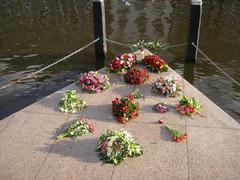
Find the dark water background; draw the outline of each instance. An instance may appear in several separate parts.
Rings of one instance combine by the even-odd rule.
[[[36,70],[60,58],[93,40],[92,13],[92,4],[90,0],[0,0],[0,86],[4,85],[20,77]],[[105,0],[106,12],[107,36],[111,39],[128,43],[133,43],[140,39],[155,40],[161,39],[170,44],[175,44],[186,42],[189,14],[190,1],[186,0],[146,0],[136,1],[132,0],[131,6],[124,6],[116,0]],[[203,13],[200,40],[200,48],[230,75],[239,82],[240,80],[240,74],[239,70],[240,64],[240,0],[203,0]],[[34,79],[28,80],[23,83],[13,86],[0,92],[0,119],[13,111],[25,106],[38,99],[76,80],[77,74],[95,68],[94,49],[95,48],[91,47],[76,55],[67,61],[60,64],[42,73]],[[164,57],[169,63],[171,67],[186,78],[190,82],[240,123],[240,88],[228,79],[205,59],[200,57],[195,65],[184,64],[184,59],[186,48],[184,46],[175,48],[168,49],[160,55]],[[108,44],[109,59],[117,54],[127,51],[125,47]]]

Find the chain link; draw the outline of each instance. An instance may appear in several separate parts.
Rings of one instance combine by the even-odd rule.
[[[129,48],[129,44],[127,44],[119,42],[106,38],[106,41],[110,43],[122,46],[127,47]]]
[[[183,46],[187,44],[188,43],[185,42],[177,44],[173,45],[170,45],[166,46],[166,49],[174,48]]]
[[[48,69],[53,66],[59,63],[64,61],[74,55],[78,53],[88,47],[100,40],[100,38],[98,38],[93,41],[87,44],[79,49],[68,55],[58,60],[53,63],[46,66],[32,73],[30,73],[23,77],[19,79],[8,84],[1,87],[0,86],[0,90],[6,89],[7,88],[11,86],[24,80],[29,79],[33,77],[47,69]]]

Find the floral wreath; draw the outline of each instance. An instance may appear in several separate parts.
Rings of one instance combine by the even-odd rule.
[[[158,103],[153,106],[153,111],[160,113],[164,113],[169,111],[169,109],[166,105],[165,103]]]
[[[184,96],[183,96],[181,100],[180,99],[179,104],[176,105],[176,109],[180,114],[189,116],[191,117],[195,115],[196,114],[197,114],[201,115],[201,111],[200,113],[202,107],[199,102],[200,101],[198,101],[194,98],[189,99]]]
[[[162,72],[167,72],[168,70],[168,64],[162,59],[158,56],[156,55],[148,55],[147,57],[146,55],[142,61],[143,66],[144,65],[151,71],[159,73]]]
[[[100,73],[96,71],[90,71],[87,73],[85,73],[80,76],[79,81],[79,86],[83,88],[83,89],[92,93],[98,93],[103,91],[107,89],[111,86],[109,81],[109,77],[106,75]]]
[[[131,95],[127,95],[129,96],[119,98],[115,98],[112,102],[112,110],[113,110],[112,114],[117,117],[117,120],[122,123],[125,123],[138,116],[139,112],[139,103],[135,101],[133,97]]]
[[[106,132],[99,137],[99,141],[97,146],[97,150],[99,153],[100,159],[106,161],[104,162],[109,163],[118,164],[129,157],[136,157],[142,155],[143,153],[142,147],[137,143],[136,144],[136,140],[132,138],[132,135],[123,129],[114,131],[108,129]]]
[[[180,95],[182,91],[182,88],[180,86],[177,78],[164,76],[157,79],[157,81],[152,84],[152,91],[169,97],[176,97]]]
[[[79,97],[77,95],[76,90],[67,90],[61,100],[59,104],[60,106],[59,110],[60,109],[62,112],[69,113],[67,112],[74,113],[79,110],[81,110],[87,107],[87,103]]]
[[[130,84],[131,85],[140,85],[142,84],[149,79],[149,76],[146,70],[137,68],[132,68],[134,69],[130,69],[125,76],[125,79],[126,83]]]
[[[128,70],[134,65],[136,64],[136,56],[134,54],[128,53],[129,54],[124,54],[116,57],[112,60],[111,61],[109,65],[107,67],[108,71],[111,72],[118,73],[120,74],[124,73]]]

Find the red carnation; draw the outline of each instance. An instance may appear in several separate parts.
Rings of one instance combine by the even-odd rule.
[[[134,84],[140,85],[144,83],[145,81],[149,79],[149,75],[148,74],[144,69],[134,68],[130,70],[129,70],[125,76],[125,81],[131,85],[136,85]]]
[[[138,116],[139,106],[139,105],[134,99],[131,95],[128,95],[128,96],[120,98],[121,99],[116,98],[116,99],[112,101],[113,103],[112,102],[113,109],[113,113],[112,114],[117,117],[117,120],[121,123],[125,123],[131,119],[137,116]],[[119,101],[117,104],[116,101]]]
[[[168,66],[166,62],[158,56],[156,55],[148,55],[147,57],[146,55],[142,61],[143,64],[146,65],[147,68],[154,72],[167,72],[168,70]]]

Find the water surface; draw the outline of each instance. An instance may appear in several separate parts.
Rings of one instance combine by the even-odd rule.
[[[27,0],[0,0],[0,86],[4,85],[20,77],[36,70],[66,55],[93,40],[92,13],[92,5],[90,0],[43,0],[39,1]],[[135,42],[139,39],[154,40],[162,39],[169,44],[175,44],[186,42],[189,14],[189,0],[184,0],[180,1],[174,0],[151,0],[132,1],[131,6],[124,6],[116,0],[105,0],[106,12],[107,36],[111,39],[127,43],[131,43]],[[239,70],[240,62],[240,26],[239,22],[240,12],[240,1],[236,0],[205,0],[203,4],[203,13],[200,40],[200,48],[230,75],[239,82],[240,76]],[[95,48],[91,47],[78,54],[66,61],[40,74],[36,78],[28,80],[23,83],[15,85],[5,90],[0,92],[0,117],[3,117],[11,112],[32,102],[76,80],[77,76],[80,72],[87,71],[95,68],[94,49]],[[167,60],[172,68],[182,75],[190,82],[234,118],[240,122],[240,88],[228,79],[205,59],[200,57],[195,65],[184,64],[184,58],[186,49],[183,45],[182,47],[167,49],[166,52],[159,54]],[[109,44],[108,49],[110,59],[115,54],[126,52],[127,48]]]

